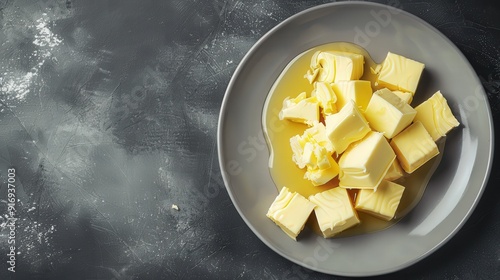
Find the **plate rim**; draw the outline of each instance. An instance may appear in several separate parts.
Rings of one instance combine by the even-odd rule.
[[[272,28],[259,38],[246,53],[241,60],[233,73],[224,93],[218,120],[217,133],[217,150],[220,169],[225,186],[231,200],[239,215],[256,236],[268,247],[276,253],[293,263],[312,270],[330,275],[347,276],[376,276],[396,272],[409,267],[428,257],[452,239],[461,229],[470,217],[476,208],[488,184],[493,164],[495,136],[493,118],[491,112],[491,106],[483,86],[475,70],[462,52],[450,39],[437,29],[426,21],[415,15],[400,8],[379,3],[360,1],[348,1],[344,2],[334,2],[317,5],[291,15]],[[225,166],[225,156],[223,136],[224,132],[224,123],[228,105],[229,96],[232,90],[245,66],[251,58],[268,38],[272,36],[285,26],[296,19],[308,13],[312,13],[318,10],[336,6],[346,6],[354,6],[359,5],[377,8],[394,9],[408,17],[422,24],[437,34],[448,43],[470,68],[474,74],[473,78],[481,87],[481,93],[484,97],[488,119],[488,129],[490,133],[489,137],[488,156],[486,166],[479,191],[475,196],[472,204],[455,228],[453,228],[447,236],[420,256],[413,259],[413,260],[383,271],[378,271],[374,273],[345,273],[332,271],[328,271],[299,262],[282,252],[272,244],[266,240],[247,218],[240,207],[235,202],[235,196],[229,186],[231,181]]]

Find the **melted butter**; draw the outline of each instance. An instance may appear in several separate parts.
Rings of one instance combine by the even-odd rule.
[[[352,52],[365,55],[364,73],[361,79],[371,81],[373,91],[380,89],[375,85],[376,75],[370,71],[378,66],[364,49],[354,44],[343,42],[336,42],[315,47],[300,54],[287,65],[274,84],[267,97],[264,107],[262,120],[264,132],[270,151],[269,168],[271,176],[279,192],[282,186],[287,186],[291,191],[299,193],[306,197],[329,189],[338,186],[337,177],[326,184],[321,186],[313,186],[311,182],[304,178],[305,169],[299,169],[292,160],[292,152],[289,142],[290,138],[297,134],[301,135],[308,126],[288,121],[281,121],[278,116],[283,104],[283,100],[287,97],[294,97],[305,91],[309,96],[314,87],[303,76],[309,68],[312,55],[318,50],[325,51],[331,50]],[[394,219],[390,221],[385,221],[359,211],[360,224],[339,234],[334,238],[370,233],[385,229],[396,223],[414,208],[422,196],[430,178],[440,162],[442,153],[428,162],[413,173],[396,181],[394,181],[406,187]],[[307,226],[321,236],[321,233],[314,214],[307,221]],[[349,194],[354,202],[356,190],[350,190]],[[443,152],[444,140],[438,143],[439,150]]]

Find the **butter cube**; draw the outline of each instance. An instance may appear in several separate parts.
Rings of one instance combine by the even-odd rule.
[[[337,187],[311,196],[310,195],[309,200],[316,205],[314,211],[321,231],[325,238],[329,238],[339,233],[360,223],[360,221],[350,199],[346,189]]]
[[[413,99],[413,94],[409,92],[404,92],[397,90],[393,91],[392,92],[408,104],[412,104],[411,103]]]
[[[344,152],[340,158],[339,163],[340,170],[339,175],[340,186],[346,188],[352,188],[365,189],[363,188],[375,189],[380,183],[385,176],[396,156],[393,150],[382,133],[371,131],[363,139],[353,144]]]
[[[364,59],[363,55],[353,53],[336,51],[317,51],[312,57],[309,69],[305,76],[311,84],[315,81],[331,83],[346,80],[358,80],[363,75],[364,67]]]
[[[409,125],[411,124],[416,114],[416,110],[414,109],[391,91],[386,88],[382,88],[374,93],[365,111],[365,116],[371,127],[375,130],[383,133],[386,138],[390,139],[396,135]]]
[[[366,120],[360,112],[354,102],[351,99],[338,113],[325,117],[326,129],[326,135],[331,142],[336,153],[339,154],[343,153],[350,144],[363,138],[371,130]]]
[[[292,193],[287,187],[283,187],[278,195],[270,207],[266,215],[270,219],[274,222],[289,236],[295,240],[298,235],[302,230],[307,220],[315,206],[314,204],[300,194],[294,192]]]
[[[363,189],[359,191],[356,197],[355,209],[388,221],[394,218],[405,188],[401,185],[383,180],[376,190]]]
[[[307,98],[306,92],[301,92],[297,97],[292,99],[288,98],[284,100],[282,109],[279,114],[279,119],[282,120],[287,119],[291,121],[312,125],[315,122],[319,122],[319,103],[315,97],[311,97]]]
[[[320,169],[325,169],[330,167],[331,165],[327,157],[330,155],[324,147],[314,144],[310,142],[306,142],[302,156],[303,161],[308,168],[315,169],[319,168]]]
[[[406,57],[389,52],[380,70],[377,82],[378,84],[391,90],[397,90],[407,92],[414,94],[417,88],[417,86],[424,68],[424,64],[407,58]]]
[[[331,155],[323,155],[323,160],[326,160],[327,164],[322,160],[322,165],[318,164],[316,168],[310,167],[308,164],[306,174],[305,172],[304,178],[310,180],[313,186],[317,186],[325,184],[334,178],[339,174],[339,168],[338,164]]]
[[[411,173],[428,161],[440,153],[436,144],[421,122],[415,122],[395,137],[392,140],[390,144],[394,150],[402,167],[407,173]]]
[[[314,82],[314,89],[311,95],[317,98],[320,108],[322,108],[322,112],[324,116],[333,114],[337,112],[337,108],[336,104],[337,100],[337,97],[329,83],[321,82]]]
[[[314,143],[325,148],[328,153],[333,153],[334,149],[334,148],[327,136],[326,132],[326,128],[324,124],[320,122],[314,122],[312,126],[304,131],[303,138],[308,139],[307,141]]]
[[[321,161],[321,158],[317,158],[322,154],[327,155],[331,155],[333,152],[333,146],[328,138],[327,138],[325,126],[319,122],[314,122],[312,127],[306,129],[302,135],[296,135],[290,138],[290,145],[292,149],[292,160],[296,163],[298,167],[302,169],[307,165],[313,164],[314,159],[314,167],[315,169],[317,159]],[[319,147],[323,148],[325,152],[318,152]],[[313,157],[315,152],[317,157]]]
[[[415,121],[419,121],[422,123],[435,142],[436,141],[447,134],[452,128],[456,127],[460,124],[451,111],[450,107],[448,105],[446,100],[439,90],[431,96],[431,97],[415,108],[417,112],[415,117]]]
[[[323,185],[338,175],[339,169],[337,162],[332,158],[333,149],[333,145],[327,137],[324,124],[316,121],[311,128],[306,129],[302,135],[295,135],[290,140],[290,144],[293,152],[292,159],[300,169],[307,168],[304,178],[310,180],[314,186]]]
[[[337,97],[336,105],[338,110],[345,106],[349,101],[349,100],[353,100],[358,107],[363,111],[365,110],[371,98],[372,94],[372,89],[370,81],[360,80],[353,80],[349,81],[340,81],[332,84],[332,88],[335,93]]]
[[[384,178],[384,180],[390,181],[394,181],[404,176],[404,171],[396,158],[393,162],[391,166],[386,174]]]

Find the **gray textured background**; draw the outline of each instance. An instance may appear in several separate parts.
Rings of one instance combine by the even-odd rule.
[[[0,224],[6,222],[7,168],[16,168],[17,220],[16,244],[19,252],[15,274],[7,272],[7,229],[4,223],[0,228],[0,279],[316,279],[336,279],[292,264],[269,249],[255,236],[238,215],[222,183],[216,152],[216,132],[218,115],[225,88],[236,66],[252,45],[267,31],[286,18],[307,8],[331,1],[201,0],[140,1],[124,0],[29,1],[0,0],[0,214]],[[422,18],[448,36],[467,57],[479,76],[488,95],[497,130],[500,122],[500,11],[498,1],[401,1],[399,7]],[[499,160],[496,156],[490,181],[478,208],[463,229],[446,245],[428,258],[414,266],[383,278],[450,279],[500,279],[500,189]],[[171,204],[179,205],[179,211],[172,209]]]

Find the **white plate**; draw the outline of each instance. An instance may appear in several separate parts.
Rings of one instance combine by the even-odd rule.
[[[345,276],[364,276],[385,274],[404,268],[424,258],[448,241],[463,225],[477,204],[486,184],[491,166],[493,151],[493,132],[492,119],[486,96],[477,76],[465,57],[446,37],[424,21],[406,12],[384,5],[361,2],[343,2],[318,6],[292,16],[271,30],[254,45],[238,66],[228,86],[221,108],[218,131],[218,148],[220,165],[227,190],[238,212],[254,233],[268,246],[279,254],[293,262],[316,271]],[[293,58],[312,47],[336,41],[352,42],[365,47],[375,61],[381,62],[389,50],[422,62],[426,65],[423,77],[424,85],[419,85],[419,91],[429,93],[421,95],[420,102],[439,89],[444,93],[461,126],[453,131],[452,141],[447,141],[441,163],[429,183],[422,199],[412,212],[395,225],[380,232],[350,237],[326,240],[307,230],[301,233],[299,242],[291,241],[265,214],[278,192],[268,170],[269,152],[263,138],[262,111],[268,92],[283,69]]]

